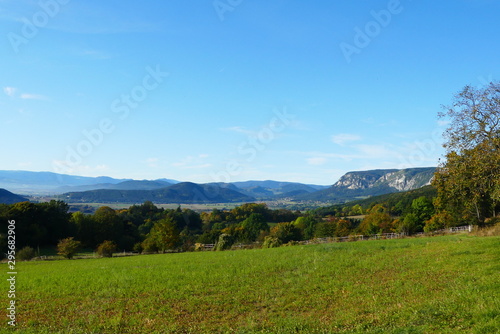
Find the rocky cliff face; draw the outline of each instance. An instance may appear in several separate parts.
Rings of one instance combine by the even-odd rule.
[[[385,188],[389,187],[394,189],[394,191],[406,191],[419,188],[429,184],[435,171],[434,167],[429,168],[414,168],[398,170],[377,170],[357,172],[350,172],[341,177],[339,181],[333,185],[333,188],[355,190],[360,190],[384,187]]]
[[[398,170],[399,169],[376,170],[354,172],[350,172],[341,177],[334,185],[327,189],[303,196],[302,199],[307,200],[342,202],[362,198],[396,192],[417,189],[431,183],[436,167],[430,167],[428,168],[413,168]]]

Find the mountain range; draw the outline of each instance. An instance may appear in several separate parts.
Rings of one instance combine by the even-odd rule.
[[[391,169],[350,172],[344,175],[333,186],[326,186],[268,180],[264,181],[251,181],[228,183],[215,183],[199,184],[168,179],[146,180],[116,179],[108,177],[85,177],[59,174],[46,172],[8,171],[0,171],[0,188],[5,188],[21,194],[34,194],[51,195],[71,203],[141,203],[145,201],[151,201],[155,203],[218,203],[262,201],[269,200],[313,201],[339,203],[377,195],[416,189],[429,184],[435,171],[434,167],[427,168]]]
[[[138,190],[156,189],[179,183],[179,181],[168,179],[147,180],[117,179],[105,176],[95,177],[88,177],[46,172],[0,170],[0,188],[4,188],[16,193],[27,195],[51,195],[60,194],[68,192],[83,191],[101,189]]]

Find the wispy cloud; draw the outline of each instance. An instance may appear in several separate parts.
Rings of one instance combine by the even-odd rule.
[[[157,158],[149,158],[147,159],[143,162],[149,166],[149,167],[153,168],[157,168],[158,166],[159,159]]]
[[[333,135],[331,138],[332,142],[339,145],[344,145],[350,142],[357,141],[361,140],[363,138],[360,136],[355,134],[351,134],[343,133],[345,134],[341,134]]]
[[[13,97],[15,94],[17,90],[16,88],[12,87],[4,87],[3,90],[5,94],[11,97]]]
[[[197,156],[188,156],[183,159],[180,161],[171,164],[172,166],[184,169],[200,169],[212,167],[212,164],[205,161],[205,159],[209,158],[209,154],[201,154]]]
[[[37,100],[48,100],[48,98],[46,96],[38,94],[36,94],[24,93],[20,95],[21,100],[22,99]]]
[[[40,94],[26,93],[20,93],[18,96],[18,89],[14,87],[10,86],[7,86],[3,87],[3,93],[10,97],[14,97],[27,100],[48,100],[48,97],[45,96]]]
[[[86,57],[98,60],[102,60],[111,59],[112,57],[112,55],[104,51],[90,49],[86,49],[81,52],[81,55]]]
[[[89,176],[93,177],[100,176],[110,171],[110,167],[104,164],[92,166],[88,165],[72,165],[70,166],[66,160],[53,160],[53,166],[58,166],[63,169],[65,174],[84,176]]]
[[[243,134],[250,136],[255,136],[256,134],[254,131],[248,130],[241,126],[232,126],[234,127],[224,128],[221,130],[226,131]]]
[[[323,165],[327,162],[327,159],[324,157],[312,157],[307,159],[307,163],[310,165],[316,166]]]

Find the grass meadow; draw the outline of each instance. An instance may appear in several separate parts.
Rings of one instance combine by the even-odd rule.
[[[6,316],[2,323],[3,332],[34,333],[402,333],[500,333],[500,237],[454,236],[325,244],[250,250],[149,255],[115,258],[26,262],[17,264],[17,325],[14,331],[8,329]],[[7,306],[7,294],[2,292],[1,304]],[[8,291],[7,282],[3,280],[4,291]],[[8,266],[1,264],[6,274]]]

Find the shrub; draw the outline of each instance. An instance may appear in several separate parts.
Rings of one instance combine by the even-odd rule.
[[[473,235],[478,236],[500,236],[500,223],[495,224],[497,225],[490,226],[492,225],[485,227],[476,229],[473,233]]]
[[[100,244],[97,249],[97,253],[102,257],[112,257],[113,253],[117,251],[117,245],[112,241],[106,240]]]
[[[60,240],[57,246],[58,254],[63,256],[68,259],[71,259],[76,253],[80,247],[81,246],[81,242],[80,241],[76,241],[73,237],[71,237]]]
[[[425,222],[424,231],[426,233],[431,233],[435,231],[443,229],[448,226],[449,221],[451,221],[451,218],[449,214],[445,212],[439,212],[432,216],[429,220]]]
[[[28,246],[25,247],[17,252],[17,256],[15,257],[19,260],[24,261],[28,261],[32,259],[36,256],[35,250],[32,248]]]
[[[280,247],[282,244],[279,238],[271,236],[266,236],[262,245],[262,248],[273,248]]]
[[[491,226],[500,224],[500,216],[496,216],[498,217],[493,217],[485,219],[485,223],[484,221],[485,226]]]
[[[234,242],[234,238],[231,235],[227,234],[223,233],[225,234],[221,234],[215,248],[216,251],[220,251],[230,249]]]
[[[156,242],[150,238],[146,238],[141,244],[142,250],[142,252],[147,254],[150,253],[157,253],[159,252],[159,248]]]
[[[302,244],[298,241],[289,241],[289,242],[283,245],[284,246],[293,246],[300,245]]]
[[[282,244],[287,243],[290,241],[298,241],[302,240],[301,230],[298,228],[292,223],[279,223],[271,230],[271,234],[270,235],[279,239],[279,240]]]
[[[133,247],[133,251],[135,252],[142,253],[143,251],[143,247],[141,242],[136,243]]]

